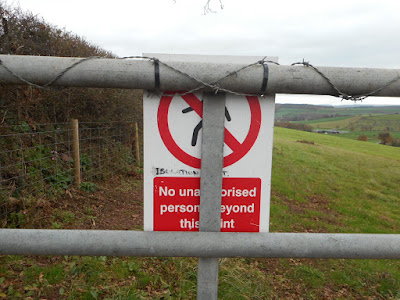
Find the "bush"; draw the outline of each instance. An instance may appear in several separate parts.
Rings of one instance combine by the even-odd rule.
[[[388,132],[382,132],[378,134],[378,139],[382,140],[381,141],[380,143],[384,145],[391,144],[393,140],[393,139],[392,135]]]
[[[364,135],[359,135],[361,136],[358,136],[357,140],[362,141],[368,141],[368,136]]]

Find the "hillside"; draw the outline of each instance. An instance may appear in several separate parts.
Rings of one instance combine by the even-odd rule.
[[[373,143],[378,143],[381,141],[378,137],[380,133],[385,132],[389,133],[392,137],[394,142],[391,144],[396,146],[400,145],[399,139],[400,139],[400,113],[395,113],[393,114],[360,115],[356,116],[318,119],[307,121],[296,121],[296,125],[304,124],[315,130],[330,130],[335,129],[341,131],[340,137],[352,139],[359,139],[360,136],[364,136],[367,141]]]
[[[381,131],[400,132],[400,114],[396,113],[397,114],[390,114],[365,116],[343,117],[322,119],[300,122],[303,123],[309,124],[315,128],[331,129],[332,128],[352,130],[363,131]]]
[[[396,106],[371,106],[355,105],[350,107],[346,106],[333,107],[333,106],[308,105],[304,104],[277,104],[276,107],[275,117],[277,121],[305,121],[330,118],[337,118],[364,115],[376,115],[400,113],[400,105]]]
[[[397,148],[344,139],[337,136],[321,135],[282,128],[275,128],[272,180],[271,232],[400,233],[400,153]],[[193,258],[123,258],[101,257],[34,257],[2,256],[0,260],[0,297],[17,298],[47,298],[90,299],[94,298],[131,299],[193,299],[196,293],[197,260]],[[395,260],[250,259],[221,259],[220,271],[219,298],[226,299],[396,299],[400,296],[400,262]],[[143,229],[142,184],[141,169],[134,168],[129,171],[100,184],[98,191],[87,193],[70,189],[69,194],[48,203],[26,208],[21,223],[14,223],[15,227],[37,228],[102,229],[134,229],[139,230]]]
[[[315,199],[321,198],[321,203],[325,203],[330,210],[329,218],[340,219],[336,224],[324,221],[328,216],[317,212],[322,208],[315,205],[316,214],[322,218],[311,223],[306,219],[312,215],[306,214],[303,220],[309,227],[307,229],[317,230],[321,226],[330,232],[397,232],[400,228],[400,217],[395,215],[399,212],[400,172],[400,152],[397,148],[346,139],[336,136],[323,135],[281,128],[275,128],[275,150],[273,160],[273,171],[272,184],[274,193],[278,194],[277,198],[284,203],[307,207]],[[299,217],[295,215],[289,220],[291,221]],[[271,216],[275,215],[271,211]]]

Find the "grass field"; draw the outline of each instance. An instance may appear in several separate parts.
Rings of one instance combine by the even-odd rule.
[[[380,142],[379,138],[378,140],[378,134],[382,131],[360,131],[354,130],[356,131],[349,131],[348,133],[340,134],[340,137],[348,139],[358,140],[356,139],[361,135],[366,135],[368,138],[368,142],[370,143],[374,143],[376,144]],[[400,132],[392,132],[389,134],[391,134],[393,138],[400,139]]]
[[[346,117],[328,118],[309,121],[305,121],[305,122],[301,121],[300,123],[304,123],[306,122],[315,128],[328,129],[344,129],[363,118],[363,116],[355,116],[353,117]]]
[[[307,121],[299,121],[295,123],[302,123],[311,125],[315,129],[334,129],[343,130],[349,132],[339,135],[342,137],[356,140],[360,135],[364,135],[368,137],[368,142],[373,143],[379,143],[378,135],[380,132],[387,131],[396,139],[400,139],[400,114],[387,114],[385,115],[366,115],[362,116],[329,118]]]
[[[400,152],[398,148],[356,141],[335,136],[317,134],[275,127],[272,181],[271,215],[270,224],[271,232],[400,233]],[[102,257],[45,257],[1,256],[0,261],[0,298],[15,299],[192,299],[196,297],[197,261],[193,258],[124,258]],[[221,259],[219,291],[219,299],[400,299],[400,261],[396,260],[291,259]],[[110,182],[102,184],[96,192],[88,195],[72,190],[72,198],[59,199],[49,206],[25,208],[24,222],[16,220],[15,227],[30,227],[53,228],[56,222],[58,228],[120,229],[142,228],[141,177],[125,174]],[[125,199],[132,206],[119,210],[124,204]],[[116,213],[110,213],[113,207]]]
[[[322,124],[330,122],[335,122],[343,120],[345,120],[353,118],[353,117],[346,116],[340,116],[342,117],[337,117],[325,118],[313,120],[299,121],[294,122],[297,123],[309,124],[313,126],[318,126],[319,123],[323,123]],[[354,118],[358,118],[356,117],[354,117]]]

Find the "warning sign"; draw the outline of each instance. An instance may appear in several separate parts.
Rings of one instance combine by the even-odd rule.
[[[153,228],[157,231],[199,231],[199,226],[200,183],[200,178],[186,177],[156,177],[154,180],[154,221]],[[259,232],[259,217],[260,205],[261,179],[257,178],[223,178],[221,213],[221,232]]]
[[[257,97],[251,96],[247,96],[246,98],[250,111],[250,126],[247,134],[243,142],[239,142],[237,138],[225,127],[225,144],[231,149],[232,153],[224,157],[224,167],[230,166],[247,154],[256,141],[261,125],[261,108]],[[161,98],[157,116],[160,135],[165,145],[171,153],[174,156],[183,163],[195,168],[200,168],[200,157],[194,157],[183,150],[175,141],[171,133],[168,118],[170,105],[173,98],[173,94]],[[196,95],[190,94],[181,96],[184,101],[188,104],[187,108],[182,110],[182,113],[193,111],[202,119],[203,105]],[[191,146],[196,146],[199,139],[199,133],[202,126],[202,120],[200,120],[198,124],[194,127],[191,142]],[[227,121],[230,122],[232,118],[227,108],[225,108],[225,116]]]
[[[203,93],[188,94],[177,92],[164,92],[162,96],[145,91],[143,104],[144,108],[144,229],[162,231],[197,231],[199,227],[199,210],[203,104]],[[221,231],[254,232],[267,232],[269,227],[269,210],[274,116],[275,105],[274,96],[259,97],[253,96],[241,96],[226,94],[224,127],[223,170],[221,217]],[[263,58],[251,57],[242,63],[247,64]],[[153,55],[172,63],[168,57]],[[196,61],[205,59],[209,62],[209,58],[195,57]],[[219,57],[216,61],[221,62],[224,58]]]

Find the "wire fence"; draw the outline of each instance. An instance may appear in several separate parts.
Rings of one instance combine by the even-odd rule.
[[[25,124],[0,128],[0,224],[3,228],[7,223],[7,219],[10,215],[19,211],[35,197],[54,197],[58,194],[72,187],[74,183],[73,142],[72,128],[70,123],[36,124],[30,125]],[[112,174],[128,169],[131,164],[135,163],[133,144],[134,138],[134,122],[79,122],[79,141],[81,185],[88,187],[96,181]]]

